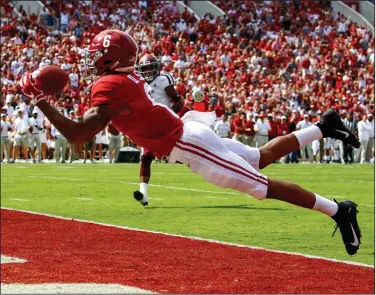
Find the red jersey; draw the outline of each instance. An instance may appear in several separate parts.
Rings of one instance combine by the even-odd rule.
[[[122,73],[111,75],[107,75],[102,77],[93,84],[91,91],[91,99],[93,107],[103,104],[107,105],[116,112],[111,121],[115,128],[127,136],[136,144],[143,147],[148,150],[152,150],[157,157],[161,157],[169,154],[183,133],[183,123],[175,113],[164,106],[156,103],[148,94],[147,84],[141,76],[134,72],[128,74]]]

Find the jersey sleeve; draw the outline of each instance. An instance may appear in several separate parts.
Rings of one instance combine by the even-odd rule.
[[[158,86],[159,86],[160,89],[163,90],[167,87],[175,84],[175,79],[169,74],[164,74],[166,75],[161,75],[160,78],[161,78]]]
[[[116,109],[118,107],[125,104],[129,98],[133,96],[134,87],[133,83],[130,79],[123,75],[109,75],[101,78],[93,84],[91,91],[91,101],[93,106],[106,105]]]
[[[94,84],[91,90],[91,98],[92,104],[93,106],[104,105],[104,104],[109,105],[116,103],[116,91],[114,91],[114,88],[116,88],[116,84],[112,83],[108,81],[98,81],[98,82]]]

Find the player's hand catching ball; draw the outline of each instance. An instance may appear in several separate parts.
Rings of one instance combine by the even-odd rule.
[[[24,74],[19,82],[19,84],[24,95],[30,98],[35,100],[35,104],[37,102],[44,97],[41,82],[38,78],[38,76],[40,72],[41,71],[37,70],[32,73],[26,73]]]
[[[68,74],[59,67],[54,65],[49,65],[38,69],[31,73],[24,74],[19,83],[21,87],[21,89],[25,96],[34,99],[36,103],[42,99],[46,96],[50,95],[54,95],[62,91],[66,85],[69,79]]]

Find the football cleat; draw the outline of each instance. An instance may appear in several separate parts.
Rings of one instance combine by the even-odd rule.
[[[133,195],[136,201],[140,202],[142,206],[148,206],[148,201],[144,202],[143,203],[144,195],[144,194],[139,191],[134,191]]]
[[[358,250],[361,243],[360,241],[361,237],[361,232],[359,228],[356,216],[358,212],[356,207],[358,206],[355,202],[348,200],[339,203],[335,200],[334,200],[338,205],[338,212],[332,217],[337,224],[334,231],[332,237],[339,227],[342,237],[342,239],[345,245],[347,253],[350,255],[354,255]]]
[[[324,138],[329,137],[343,141],[345,144],[349,144],[355,148],[359,148],[360,144],[359,139],[347,128],[344,125],[334,108],[331,108],[325,112],[320,120],[321,121],[315,124],[320,128]]]

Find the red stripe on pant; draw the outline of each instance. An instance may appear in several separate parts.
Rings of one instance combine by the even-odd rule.
[[[218,156],[210,152],[199,146],[189,143],[184,142],[180,140],[178,140],[178,143],[180,143],[183,145],[189,146],[199,150],[205,153],[206,154],[210,155],[215,158],[228,164],[234,166],[239,169],[247,173],[249,173],[255,177],[259,179],[263,180],[267,182],[268,181],[267,178],[261,175],[258,175],[250,171],[239,165],[226,160],[221,158]]]
[[[266,186],[268,186],[268,182],[267,180],[255,178],[254,176],[247,174],[251,172],[247,171],[247,173],[244,173],[244,172],[229,166],[225,164],[213,159],[202,153],[187,147],[183,147],[178,143],[174,146],[181,150],[197,155],[212,162],[217,165],[222,167],[226,169],[239,174],[248,178],[252,180],[260,183]],[[221,162],[225,161],[223,159],[219,158]]]

